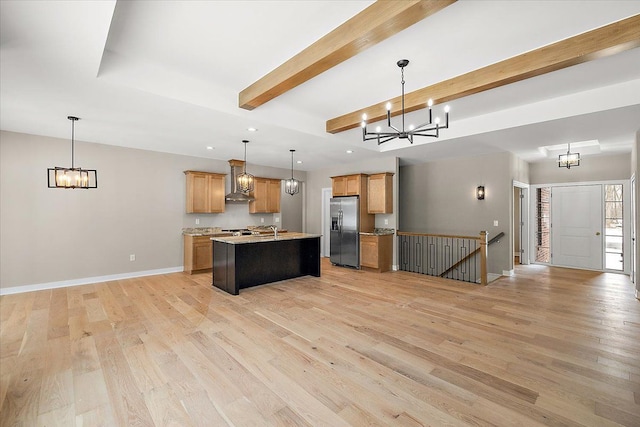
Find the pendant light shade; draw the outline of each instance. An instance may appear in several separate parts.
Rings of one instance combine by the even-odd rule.
[[[243,173],[237,175],[237,190],[243,193],[248,193],[253,191],[255,178],[254,176],[246,172],[246,146],[249,141],[247,140],[243,140],[244,148],[244,166]]]
[[[293,170],[294,164],[293,159],[295,150],[291,149],[291,178],[285,181],[285,192],[293,196],[294,195],[300,192],[300,182],[294,178],[294,168]]]
[[[53,188],[76,189],[76,188],[87,189],[93,189],[97,188],[97,170],[84,169],[75,167],[74,158],[74,134],[75,122],[79,120],[79,117],[69,116],[67,117],[72,123],[71,154],[71,168],[60,167],[48,168],[48,187]]]
[[[559,155],[558,160],[558,167],[561,168],[565,167],[569,169],[573,166],[580,166],[580,153],[570,153],[570,144],[568,144],[567,149],[567,153]]]

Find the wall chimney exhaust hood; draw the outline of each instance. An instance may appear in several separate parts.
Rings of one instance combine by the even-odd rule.
[[[240,160],[231,159],[229,162],[231,169],[231,192],[224,197],[227,202],[249,202],[255,200],[254,198],[238,190],[237,180],[237,176],[244,170],[244,161]]]

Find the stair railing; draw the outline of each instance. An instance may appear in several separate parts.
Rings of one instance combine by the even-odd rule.
[[[488,235],[487,231],[481,231],[478,236],[466,236],[420,233],[398,231],[400,270],[413,272],[475,283],[479,282],[483,285],[487,285],[487,245],[497,242],[504,236],[503,231],[488,241]]]

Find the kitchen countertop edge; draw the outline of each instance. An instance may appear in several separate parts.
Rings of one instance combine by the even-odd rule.
[[[233,236],[223,237],[217,236],[211,237],[211,240],[229,244],[244,244],[253,243],[268,242],[303,239],[317,238],[322,236],[319,234],[310,234],[306,233],[286,232],[276,238],[272,235],[255,235]]]

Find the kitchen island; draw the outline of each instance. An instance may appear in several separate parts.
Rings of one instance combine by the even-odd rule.
[[[320,277],[320,239],[321,235],[291,232],[282,234],[265,236],[258,235],[225,237],[212,237],[213,251],[213,278],[212,285],[233,295],[238,295],[240,289],[272,282],[308,275]]]

